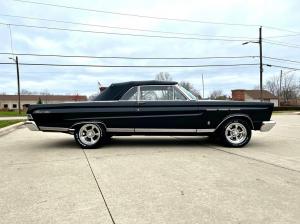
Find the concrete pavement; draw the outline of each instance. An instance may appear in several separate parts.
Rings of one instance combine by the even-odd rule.
[[[72,136],[58,133],[31,132],[24,128],[15,131],[0,138],[0,211],[1,223],[147,223],[293,223],[297,223],[300,218],[299,206],[300,200],[300,115],[276,115],[272,118],[277,121],[276,127],[269,133],[254,132],[251,142],[247,147],[240,149],[225,148],[209,142],[206,137],[114,137],[110,144],[98,149],[84,151],[77,147]]]

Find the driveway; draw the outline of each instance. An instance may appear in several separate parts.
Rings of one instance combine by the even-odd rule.
[[[1,223],[112,223],[121,224],[168,223],[172,224],[183,223],[299,223],[300,217],[300,115],[276,115],[272,118],[277,121],[276,127],[269,133],[254,132],[251,142],[242,149],[225,148],[209,142],[206,137],[114,137],[110,144],[98,149],[82,150],[75,143],[72,136],[58,133],[31,132],[25,128],[21,128],[0,138],[0,211]]]

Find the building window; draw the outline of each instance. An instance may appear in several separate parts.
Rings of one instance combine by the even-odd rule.
[[[8,108],[8,104],[4,104],[3,107],[3,108],[7,109]]]
[[[17,104],[13,104],[13,108],[16,109],[17,108]]]

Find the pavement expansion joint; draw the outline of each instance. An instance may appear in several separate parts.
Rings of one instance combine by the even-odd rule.
[[[87,155],[84,149],[82,149],[82,150],[87,162],[93,177],[96,183],[100,194],[103,200],[107,210],[111,219],[113,224],[116,224],[116,222],[115,222],[108,205],[104,196],[103,191],[102,191],[99,183],[95,175],[92,167],[89,160]]]

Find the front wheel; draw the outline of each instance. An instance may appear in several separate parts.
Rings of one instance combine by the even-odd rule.
[[[101,126],[101,125],[94,123],[89,123],[85,124],[76,129],[74,135],[75,140],[81,147],[85,149],[94,148],[98,147],[103,141],[104,143],[105,135],[105,131]]]
[[[242,119],[234,119],[227,121],[222,127],[220,131],[220,136],[225,146],[232,147],[242,147],[244,146],[250,141],[251,137],[251,128],[248,122]]]

